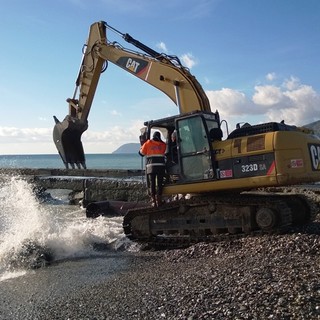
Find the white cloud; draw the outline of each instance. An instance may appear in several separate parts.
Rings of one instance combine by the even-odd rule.
[[[273,71],[272,73],[268,73],[266,76],[266,78],[268,81],[272,81],[276,79],[276,75]]]
[[[205,76],[204,81],[207,85],[211,83],[210,79],[207,77],[206,78]]]
[[[136,120],[129,125],[129,127],[114,126],[105,131],[99,132],[87,130],[83,135],[82,141],[84,146],[85,152],[90,153],[95,153],[99,150],[98,152],[103,153],[111,153],[123,144],[132,142],[136,143],[139,142],[139,138],[140,130],[143,124],[143,120]]]
[[[52,153],[56,152],[55,146],[54,146],[52,134],[53,128],[27,128],[5,127],[0,127],[0,146],[1,154],[39,154]]]
[[[283,106],[287,104],[286,98],[284,94],[281,90],[281,88],[274,86],[270,85],[267,85],[263,86],[255,86],[255,91],[256,91],[252,98],[253,102],[258,105],[270,107],[275,106],[280,104]]]
[[[37,141],[46,141],[49,136],[52,140],[52,127],[51,129],[47,128],[27,128],[5,127],[0,127],[0,142],[3,143],[10,143],[16,141],[24,142],[32,140]]]
[[[298,78],[291,76],[290,79],[286,79],[283,84],[283,88],[284,87],[289,90],[293,90],[297,89],[300,85],[300,80]]]
[[[57,152],[53,140],[52,134],[53,128],[27,128],[5,127],[0,127],[0,150],[2,150],[2,154],[38,154],[53,153]],[[115,126],[108,128],[108,130],[97,132],[98,131],[89,130],[85,131],[82,136],[82,140],[84,147],[86,153],[110,153],[117,149],[121,144],[132,142],[138,142],[141,128],[144,120],[137,120],[132,122],[127,127]]]
[[[285,80],[281,87],[273,85],[263,85],[255,86],[255,92],[251,98],[246,96],[244,93],[228,88],[216,91],[208,91],[207,94],[211,103],[212,110],[218,109],[223,118],[227,120],[229,119],[233,120],[237,116],[243,119],[248,119],[255,115],[260,115],[261,121],[265,122],[272,121],[279,121],[283,120],[287,123],[298,125],[304,125],[315,121],[320,120],[319,110],[320,102],[320,94],[315,91],[311,86],[301,84],[298,78],[292,76],[289,80]]]
[[[111,115],[116,116],[122,116],[122,114],[116,110],[112,110],[110,111]]]
[[[183,65],[190,69],[195,65],[197,64],[197,62],[191,53],[185,53],[187,54],[183,54],[180,58]]]
[[[160,51],[164,52],[162,53],[167,53],[168,51],[165,43],[163,42],[161,42],[156,45],[158,49],[159,47]]]
[[[211,104],[211,108],[213,111],[217,109],[222,116],[226,117],[230,115],[240,115],[249,113],[254,112],[254,104],[245,95],[245,94],[239,91],[228,88],[224,88],[217,91],[207,91],[206,93],[209,99]]]
[[[238,90],[227,88],[206,91],[213,111],[218,110],[222,119],[228,120],[230,130],[237,122],[248,122],[252,124],[264,122],[284,120],[287,124],[304,125],[319,120],[320,94],[309,85],[301,84],[298,78],[292,76],[280,86],[270,84],[255,86],[253,95],[251,97]],[[136,107],[138,116],[144,114],[143,119],[136,119],[124,125],[123,117],[119,123],[113,125],[106,130],[97,132],[90,129],[84,132],[82,139],[86,153],[91,153],[99,152],[104,153],[114,152],[121,144],[132,142],[138,142],[138,138],[143,121],[161,117],[169,110],[176,115],[176,110],[169,100],[162,97],[148,100],[142,100]],[[26,128],[8,127],[2,126],[0,130],[0,149],[3,154],[53,153],[57,152],[52,139],[52,127],[46,128]],[[120,115],[119,111],[113,110],[111,114]]]

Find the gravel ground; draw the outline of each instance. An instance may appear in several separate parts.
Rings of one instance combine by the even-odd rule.
[[[188,248],[164,251],[143,251],[125,257],[127,267],[118,267],[112,272],[105,272],[103,266],[109,261],[105,260],[91,268],[91,276],[85,275],[81,285],[75,286],[71,269],[76,266],[52,266],[34,276],[38,279],[37,287],[30,290],[26,288],[23,294],[20,287],[18,301],[12,302],[12,297],[15,293],[10,285],[10,281],[1,284],[0,294],[3,306],[10,304],[10,315],[5,311],[0,312],[0,319],[163,319],[320,319],[320,222],[316,221],[306,228],[284,235],[266,235],[208,244],[201,243]],[[45,298],[39,292],[45,288],[41,284],[41,274],[46,274],[48,279],[48,273],[60,289],[58,295],[51,287],[52,293]],[[23,285],[28,287],[28,279],[24,278]],[[75,269],[79,277],[82,271]],[[65,282],[63,275],[70,280]],[[6,296],[3,295],[2,290],[6,290]]]

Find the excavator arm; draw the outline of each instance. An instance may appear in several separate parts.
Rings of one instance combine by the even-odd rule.
[[[108,62],[112,62],[114,64],[158,89],[164,93],[178,106],[180,114],[196,110],[205,111],[211,111],[209,101],[202,87],[193,75],[181,64],[179,59],[175,56],[170,56],[159,53],[133,38],[128,33],[124,34],[110,26],[105,22],[101,21],[91,25],[88,38],[84,49],[83,56],[76,82],[76,87],[72,98],[67,99],[69,106],[69,113],[61,123],[54,115],[56,124],[53,131],[53,139],[60,155],[66,167],[70,164],[73,169],[76,166],[86,168],[84,152],[81,140],[81,135],[88,127],[88,117],[101,73],[105,70]],[[123,48],[119,43],[108,41],[106,31],[107,28],[117,33],[126,41],[142,51],[138,52]]]

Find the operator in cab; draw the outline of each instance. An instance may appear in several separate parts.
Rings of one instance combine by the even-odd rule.
[[[153,137],[145,142],[140,149],[139,154],[146,157],[146,170],[147,180],[148,192],[151,197],[153,206],[158,207],[162,204],[162,198],[163,182],[165,175],[166,170],[165,165],[166,158],[165,157],[166,147],[166,143],[161,140],[161,136],[159,131],[155,131],[153,134]]]

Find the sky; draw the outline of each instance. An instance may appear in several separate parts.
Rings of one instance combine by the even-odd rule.
[[[66,99],[73,96],[83,48],[91,24],[102,20],[123,33],[127,33],[156,51],[178,56],[182,62],[200,82],[208,97],[213,111],[218,110],[222,119],[227,120],[229,132],[235,128],[236,123],[247,122],[251,124],[284,120],[287,124],[304,125],[320,120],[320,0],[172,0],[168,1],[142,0],[59,0],[52,1],[38,0],[12,0],[1,3],[0,20],[0,39],[1,43],[0,64],[0,154],[53,154],[57,153],[52,137],[54,124],[53,115],[62,121],[68,113],[68,105]],[[108,68],[101,76],[89,116],[89,128],[82,136],[85,153],[111,153],[124,143],[139,142],[140,129],[145,121],[178,114],[178,109],[165,94],[110,63]],[[108,31],[109,40],[119,42],[128,48],[133,49],[115,33]]]

